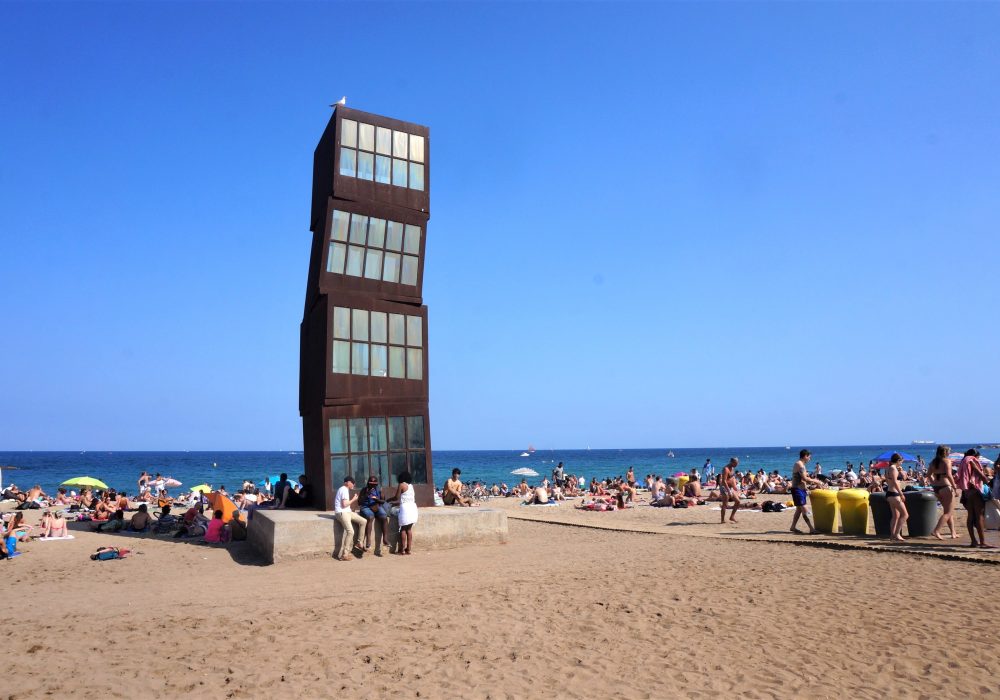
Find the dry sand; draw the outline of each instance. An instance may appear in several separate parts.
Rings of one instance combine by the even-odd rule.
[[[226,549],[162,538],[107,535],[76,530],[76,540],[24,544],[25,555],[0,565],[4,666],[0,697],[203,697],[210,698],[303,697],[518,698],[541,697],[708,697],[736,693],[749,697],[960,697],[997,694],[993,590],[1000,569],[990,564],[719,539],[718,512],[703,508],[679,511],[644,508],[609,514],[578,513],[567,508],[519,509],[509,499],[501,504],[515,517],[541,517],[583,524],[666,531],[646,534],[511,519],[509,545],[422,552],[417,525],[414,557],[373,557],[341,564],[327,557],[260,567],[243,542]],[[742,527],[747,533],[787,528],[789,514],[744,514]],[[136,555],[121,561],[91,562],[88,555],[101,544],[135,547]]]

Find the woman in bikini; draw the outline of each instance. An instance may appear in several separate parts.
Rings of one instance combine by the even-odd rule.
[[[938,445],[935,457],[930,463],[928,473],[933,490],[942,507],[943,512],[931,534],[939,540],[943,539],[941,535],[942,528],[948,524],[952,539],[958,539],[954,519],[954,504],[955,496],[958,492],[952,471],[952,463],[948,456],[950,452],[950,447],[946,445]]]
[[[902,534],[902,530],[908,518],[908,514],[903,496],[902,487],[899,480],[902,476],[901,466],[902,462],[902,456],[895,452],[891,457],[889,465],[886,469],[886,497],[892,513],[890,539],[896,541],[906,541]]]

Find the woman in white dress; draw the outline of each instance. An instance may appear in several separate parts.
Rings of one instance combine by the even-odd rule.
[[[398,485],[394,500],[399,502],[398,518],[400,539],[396,554],[410,555],[413,537],[412,529],[418,518],[418,512],[415,500],[414,490],[412,486],[412,478],[409,472],[404,471],[397,476]]]

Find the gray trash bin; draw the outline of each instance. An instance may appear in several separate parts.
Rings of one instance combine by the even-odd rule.
[[[930,535],[939,517],[937,506],[937,500],[933,493],[925,491],[908,491],[903,493],[908,514],[907,532],[910,537],[926,537]]]
[[[887,538],[890,536],[892,515],[885,493],[871,493],[869,500],[872,514],[876,537]]]

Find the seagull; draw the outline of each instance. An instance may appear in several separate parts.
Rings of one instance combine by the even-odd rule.
[[[343,96],[340,100],[330,105],[332,108],[336,108],[338,106],[346,106],[346,96]]]

